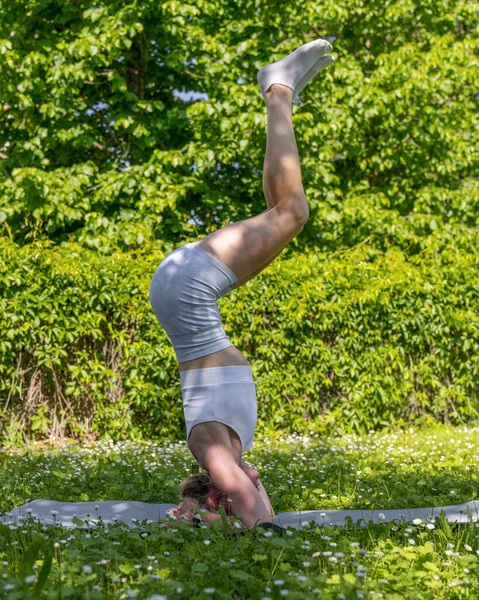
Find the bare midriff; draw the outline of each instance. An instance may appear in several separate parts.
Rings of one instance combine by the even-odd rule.
[[[249,362],[235,346],[230,346],[224,350],[182,363],[180,363],[180,372],[188,370],[224,366],[249,366]]]

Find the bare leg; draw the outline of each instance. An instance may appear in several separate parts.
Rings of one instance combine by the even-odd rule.
[[[217,258],[232,270],[238,278],[238,282],[247,280],[265,268],[284,248],[290,241],[300,233],[309,216],[309,209],[302,185],[299,158],[292,123],[292,90],[276,83],[266,92],[267,118],[267,142],[263,181],[268,194],[265,199],[273,201],[274,205],[264,212],[254,217],[227,226],[194,243]]]

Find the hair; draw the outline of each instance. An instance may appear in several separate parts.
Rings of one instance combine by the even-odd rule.
[[[189,476],[178,485],[180,492],[180,498],[190,497],[198,501],[200,506],[206,503],[206,500],[210,493],[213,487],[213,484],[209,473],[205,471],[192,474]]]

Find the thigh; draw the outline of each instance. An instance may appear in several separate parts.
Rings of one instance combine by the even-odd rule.
[[[281,251],[301,230],[305,221],[299,217],[297,211],[286,204],[275,206],[260,214],[253,217],[224,227],[195,242],[199,247],[208,252],[232,270],[239,281],[246,278],[274,259]]]

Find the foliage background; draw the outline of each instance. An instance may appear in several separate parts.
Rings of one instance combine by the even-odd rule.
[[[308,86],[293,116],[311,217],[302,233],[263,274],[219,301],[226,332],[251,361],[258,388],[260,430],[330,428],[359,431],[433,419],[454,423],[477,418],[479,361],[478,258],[478,2],[457,0],[391,1],[337,0],[282,3],[256,0],[106,2],[11,0],[0,2],[0,395],[2,406],[0,439],[13,443],[32,436],[180,437],[184,435],[178,367],[171,347],[148,303],[148,284],[162,258],[175,247],[265,210],[261,186],[266,127],[265,109],[256,81],[256,70],[317,36],[332,40],[336,62]]]

